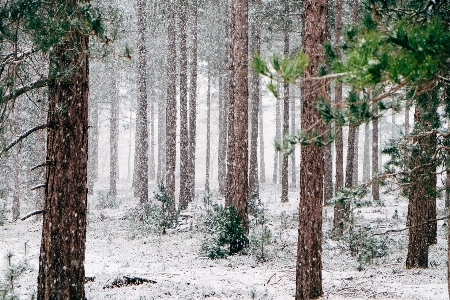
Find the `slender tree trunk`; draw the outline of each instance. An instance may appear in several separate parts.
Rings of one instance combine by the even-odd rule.
[[[295,121],[296,115],[296,110],[295,103],[296,99],[294,95],[293,90],[291,94],[292,96],[290,102],[290,111],[291,115],[290,118],[291,122],[290,127],[290,134],[293,135],[295,134],[296,127],[296,119]],[[291,162],[291,185],[295,188],[297,184],[297,180],[296,171],[297,173],[296,166],[296,159],[295,152],[290,156]]]
[[[280,137],[281,129],[281,101],[277,100],[276,105],[276,129],[275,140],[276,142],[281,144],[281,135]],[[273,180],[273,184],[277,184],[278,182],[279,165],[279,161],[280,155],[278,151],[275,151],[274,156]]]
[[[210,175],[210,165],[211,147],[210,142],[211,138],[211,73],[212,72],[208,71],[208,75],[207,96],[207,129],[206,150],[206,170],[205,191],[209,192],[210,188],[210,181],[209,183]]]
[[[155,103],[156,95],[152,88],[152,90],[150,102],[150,132],[149,137],[150,135],[149,156],[148,158],[149,162],[149,179],[151,180],[155,180],[155,168],[156,170],[155,163],[155,130],[154,126],[155,120]]]
[[[63,79],[52,79],[49,84],[49,104],[48,121],[52,126],[52,130],[47,130],[47,153],[48,161],[52,163],[47,167],[47,180],[45,206],[43,217],[42,237],[39,261],[39,270],[37,294],[37,300],[54,300],[65,299],[76,300],[85,299],[84,281],[85,277],[84,261],[85,257],[86,223],[87,188],[88,134],[88,85],[89,81],[88,52],[88,37],[73,29],[64,42],[54,47],[50,53],[50,70],[67,68],[71,70]],[[76,1],[71,1],[67,5],[77,10]]]
[[[260,149],[259,158],[259,163],[260,163],[259,167],[260,175],[260,179],[259,179],[261,183],[265,183],[266,181],[265,163],[264,144],[264,131],[263,112],[263,108],[262,101],[259,105],[258,119],[259,123],[259,151]],[[261,99],[260,95],[259,98]]]
[[[46,132],[42,130],[38,132],[37,143],[38,162],[42,163],[46,161]],[[43,210],[45,201],[45,189],[37,189],[36,192],[36,202],[35,206],[36,210]],[[46,180],[45,171],[44,167],[39,169],[35,170],[36,174],[37,183],[44,184]],[[39,107],[39,123],[42,124],[46,123],[46,115],[45,115],[48,106],[47,101],[45,101],[46,105],[41,107]],[[44,92],[41,92],[41,97],[44,98]],[[90,163],[88,160],[88,168],[90,168]],[[88,149],[91,150],[91,145]]]
[[[366,183],[369,181],[370,177],[370,138],[369,140],[370,134],[370,129],[369,127],[370,125],[367,121],[364,125],[364,144],[363,173],[363,182]]]
[[[157,178],[157,183],[165,182],[166,174],[166,99],[160,95],[158,95],[158,155]]]
[[[335,184],[335,191],[339,191],[344,185],[344,164],[343,160],[344,156],[343,147],[343,131],[341,126],[337,130],[335,145]],[[342,10],[343,0],[335,0],[334,6],[335,22],[335,32],[334,47],[339,58],[341,55],[340,42],[342,27]],[[342,234],[344,217],[344,207],[342,203],[336,201],[334,209],[334,218],[333,227],[336,234],[338,235]],[[337,81],[335,87],[335,104],[339,106],[342,101],[342,84]]]
[[[234,147],[232,156],[233,168],[230,173],[231,177],[230,194],[233,204],[236,208],[237,213],[243,222],[244,228],[248,231],[248,214],[247,210],[248,192],[248,94],[248,0],[232,0],[232,23],[231,38],[232,42],[231,53],[231,86],[233,118],[232,145]],[[239,251],[243,245],[243,240],[236,245],[229,246]]]
[[[350,125],[349,128],[348,140],[347,151],[346,172],[345,177],[345,188],[349,188],[353,186],[353,181],[354,163],[356,136],[357,127],[355,126]]]
[[[148,107],[147,92],[147,65],[146,34],[146,24],[145,20],[146,0],[139,0],[138,3],[138,60],[138,100],[137,107],[136,128],[139,134],[137,134],[138,140],[138,151],[136,151],[137,159],[138,163],[134,172],[137,174],[136,181],[136,185],[137,195],[140,199],[140,203],[144,203],[148,201],[148,122],[147,111]]]
[[[176,120],[177,116],[176,90],[176,44],[175,21],[174,1],[171,0],[168,12],[168,42],[167,73],[166,118],[166,188],[170,197],[175,198],[175,179],[176,157]]]
[[[409,116],[410,110],[409,104],[406,104],[405,109],[405,135],[409,135],[410,128],[410,124],[408,123],[410,123],[409,118],[410,120]]]
[[[379,162],[378,139],[378,117],[375,117],[372,122],[372,178],[372,197],[374,202],[377,203],[380,201],[379,190],[379,182],[377,177],[379,172]],[[378,104],[373,104],[373,114],[377,116],[378,112],[376,105]]]
[[[218,161],[218,172],[219,192],[222,196],[226,196],[226,167],[227,135],[227,127],[226,120],[227,116],[226,111],[226,107],[225,103],[226,101],[224,93],[224,80],[221,74],[219,80],[219,138]]]
[[[13,169],[14,189],[13,194],[12,215],[12,220],[15,221],[20,217],[20,169],[21,167],[19,153],[20,148],[17,145],[13,150],[13,162],[14,166]],[[15,98],[13,111],[14,115],[14,135],[17,136],[20,134],[20,113],[21,107],[20,102]]]
[[[92,101],[92,108],[91,119],[89,127],[90,127],[89,134],[89,160],[88,162],[89,166],[88,187],[88,191],[89,195],[93,195],[94,191],[94,185],[98,178],[98,107],[97,98]]]
[[[359,166],[359,131],[360,133],[359,126],[357,128],[356,126],[355,136],[354,149],[353,164],[353,168],[352,177],[353,175],[352,181],[353,185],[358,185],[359,171],[358,164]]]
[[[446,208],[450,207],[450,158],[447,158],[445,164],[446,170],[445,175],[446,173],[445,188],[445,208]],[[446,97],[447,97],[446,101],[450,100],[450,88],[446,87]],[[447,130],[449,130],[450,128],[450,118],[447,122]]]
[[[116,71],[115,73],[116,65],[113,61],[112,66],[110,74],[111,78],[111,85],[110,90],[111,94],[110,101],[110,175],[109,196],[115,198],[117,194],[118,167],[118,147],[119,143],[118,139],[119,131],[119,103],[117,87],[116,80]]]
[[[259,194],[258,164],[258,121],[260,98],[260,83],[259,74],[255,72],[251,72],[251,96],[250,131],[251,135],[250,140],[250,151],[249,174],[249,193],[251,197],[255,194]],[[261,31],[259,27],[259,22],[252,25],[252,36],[251,43],[252,49],[249,55],[260,54],[260,37]],[[253,5],[259,5],[261,1],[259,0],[253,0]]]
[[[296,277],[296,300],[317,298],[323,294],[322,285],[322,262],[321,258],[322,244],[322,216],[324,163],[323,158],[323,148],[313,145],[301,147],[300,166],[300,196],[298,242]],[[323,44],[326,38],[327,10],[328,4],[326,0],[305,0],[304,5],[304,14],[302,42],[305,51],[310,57],[310,63],[306,72],[314,76],[318,73],[318,67],[324,60]],[[315,128],[320,134],[325,128],[318,113],[314,108],[314,102],[321,97],[320,81],[304,80],[303,93],[301,127],[303,129],[309,128],[317,123]]]
[[[197,3],[193,3],[194,7],[192,8],[191,29],[191,35],[192,39],[191,52],[190,90],[189,105],[189,161],[188,159],[189,167],[189,200],[192,201],[195,197],[195,188],[196,174],[195,170],[196,154],[196,135],[197,129],[196,125],[197,119],[197,66],[198,56],[197,52],[198,48],[197,35],[197,16],[198,12]]]
[[[188,103],[188,93],[187,80],[188,76],[187,71],[188,62],[187,53],[187,4],[183,4],[180,6],[179,19],[179,27],[180,49],[179,63],[180,69],[179,75],[180,77],[179,81],[180,87],[180,187],[179,206],[181,210],[186,209],[189,202],[189,152]]]
[[[127,179],[130,180],[132,172],[133,172],[131,165],[132,150],[131,145],[132,136],[133,128],[133,124],[132,109],[130,106],[129,117],[129,134],[128,153],[128,158],[127,175]]]
[[[283,129],[282,140],[284,140],[284,136],[289,135],[289,85],[286,81],[283,85]],[[288,182],[288,164],[289,158],[286,154],[282,156],[281,181],[282,188],[281,195],[281,202],[288,202],[288,191],[289,187]],[[285,24],[284,33],[284,55],[289,57],[289,26]],[[286,18],[289,13],[289,5],[288,1],[284,1]]]

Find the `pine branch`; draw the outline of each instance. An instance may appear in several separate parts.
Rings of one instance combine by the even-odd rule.
[[[0,103],[4,103],[8,101],[24,94],[35,89],[41,88],[42,87],[47,86],[47,85],[49,81],[46,77],[45,79],[41,79],[28,85],[26,85],[20,88],[16,89],[10,93],[6,95],[5,95],[0,99]]]
[[[51,126],[48,122],[47,124],[43,124],[35,127],[21,134],[17,139],[10,143],[10,144],[0,151],[0,157],[4,156],[10,149],[18,143],[20,142],[31,134],[39,130],[44,129],[51,127]]]
[[[388,233],[405,231],[406,230],[422,226],[426,225],[432,222],[436,222],[442,220],[448,219],[450,216],[450,215],[448,216],[447,216],[427,221],[416,225],[410,226],[404,228],[398,229],[394,229],[390,230],[380,233],[375,233],[372,235],[384,235]]]

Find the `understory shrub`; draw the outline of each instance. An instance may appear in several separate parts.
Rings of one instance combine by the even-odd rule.
[[[206,213],[203,217],[204,221],[202,226],[205,236],[201,246],[201,250],[202,254],[207,256],[212,259],[222,258],[242,251],[248,244],[248,238],[242,221],[238,215],[235,207],[231,206],[226,209],[217,204],[211,204],[206,207]]]
[[[250,217],[250,226],[249,247],[252,254],[260,261],[266,261],[270,255],[268,245],[272,244],[272,232],[268,226],[267,217],[266,219],[264,204],[256,193],[248,203],[248,210]]]
[[[7,268],[4,276],[6,283],[0,282],[0,300],[18,300],[19,296],[14,292],[14,283],[20,275],[22,275],[28,268],[27,264],[22,262],[18,263],[13,263],[11,258],[15,255],[10,252],[6,255],[7,263]],[[33,300],[34,295],[32,295]]]

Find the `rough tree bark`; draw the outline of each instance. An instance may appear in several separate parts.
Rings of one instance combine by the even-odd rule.
[[[198,44],[197,37],[198,33],[197,26],[198,4],[196,0],[192,7],[191,28],[191,35],[192,39],[191,41],[190,80],[189,114],[189,158],[188,162],[189,170],[189,201],[193,201],[195,197],[195,185],[196,175],[195,171],[196,153],[196,143],[197,101],[197,78]]]
[[[276,129],[275,140],[277,143],[281,143],[281,106],[282,102],[277,99],[276,106]],[[279,161],[280,155],[278,151],[276,151],[275,150],[274,157],[273,177],[272,180],[273,184],[277,184],[278,183],[279,165]]]
[[[376,116],[378,113],[377,105],[376,102],[373,106],[373,112],[374,116],[372,123],[372,178],[372,198],[375,203],[377,203],[380,201],[379,190],[379,182],[377,177],[379,172],[379,162],[378,139],[378,117]]]
[[[175,13],[173,0],[171,0],[169,4],[168,15],[168,27],[167,31],[168,35],[167,77],[166,112],[166,188],[169,196],[175,199],[175,179],[176,157],[176,121],[177,117],[176,89],[176,44],[175,21]]]
[[[43,217],[42,237],[39,261],[39,270],[37,296],[38,300],[54,300],[65,299],[76,300],[85,299],[84,281],[85,277],[84,261],[85,257],[86,223],[87,190],[88,132],[88,86],[89,78],[87,49],[88,45],[88,37],[74,29],[63,43],[53,47],[49,55],[50,61],[50,70],[59,69],[71,69],[64,78],[52,79],[49,84],[49,101],[48,122],[52,125],[52,129],[47,131],[47,161],[52,162],[47,168],[47,184],[45,190],[46,196]],[[76,9],[77,1],[69,1],[69,5]]]
[[[344,155],[343,150],[343,132],[342,127],[337,128],[337,133],[335,143],[335,167],[336,171],[335,178],[335,191],[339,191],[343,187],[344,183],[344,166],[343,159]],[[334,48],[338,57],[340,57],[341,54],[339,41],[341,36],[342,26],[342,10],[343,0],[335,0],[334,10],[335,18],[335,31]],[[336,201],[334,209],[334,216],[333,227],[336,234],[342,234],[344,214],[344,208],[342,203]],[[337,80],[335,87],[335,104],[338,105],[342,102],[342,84]]]
[[[290,115],[291,113],[290,120],[291,120],[290,127],[290,134],[293,135],[295,134],[295,130],[296,122],[295,117],[296,119],[296,112],[295,101],[296,97],[292,90],[291,94],[290,107]],[[291,185],[295,188],[297,184],[297,180],[296,171],[297,173],[296,166],[296,159],[295,152],[290,155],[291,163]]]
[[[259,179],[261,183],[265,183],[266,181],[265,163],[264,148],[264,131],[263,112],[263,108],[262,101],[259,105],[258,119],[259,123],[259,151],[260,149],[259,158],[259,164],[260,177]]]
[[[352,181],[352,185],[356,185],[358,184],[359,172],[359,147],[359,132],[360,134],[359,126],[357,126],[356,129],[355,134],[354,149],[353,164]]]
[[[187,71],[188,62],[187,53],[187,4],[181,4],[179,10],[179,36],[180,42],[179,69],[180,100],[180,170],[180,183],[179,206],[181,210],[186,209],[189,202],[189,147],[188,100],[188,84],[187,80],[188,76]]]
[[[251,92],[250,132],[251,133],[250,142],[250,150],[249,173],[249,195],[259,194],[258,164],[258,122],[260,99],[260,81],[259,74],[252,71],[250,76]],[[259,54],[260,52],[260,37],[261,33],[259,21],[257,21],[252,25],[251,36],[251,50],[250,55]],[[262,1],[258,0],[252,0],[253,5],[260,5]]]
[[[288,182],[289,178],[288,168],[289,156],[285,155],[282,155],[281,180],[281,202],[288,202],[288,193],[289,187]],[[286,82],[284,82],[283,87],[283,127],[281,140],[283,141],[285,136],[289,134],[289,84]],[[284,30],[284,55],[289,57],[289,25],[285,23]],[[287,19],[289,13],[289,2],[285,0],[284,5],[284,13]]]
[[[234,152],[232,156],[233,160],[233,168],[230,173],[231,175],[230,195],[232,200],[232,204],[236,207],[237,214],[241,219],[245,228],[248,233],[248,213],[247,209],[248,193],[248,93],[248,0],[232,0],[232,23],[231,38],[232,42],[231,53],[231,92],[233,101],[231,106],[233,110],[233,140]],[[241,246],[238,245],[237,250]]]
[[[322,285],[322,263],[321,259],[322,243],[322,214],[323,192],[323,173],[324,169],[323,148],[313,145],[301,147],[300,164],[300,195],[298,241],[296,277],[296,300],[317,298],[323,294]],[[317,75],[319,66],[324,60],[323,44],[326,38],[327,10],[328,4],[326,0],[304,0],[304,16],[302,38],[302,43],[306,54],[310,55],[310,63],[306,72],[312,76]],[[314,109],[313,104],[321,95],[321,81],[305,80],[303,86],[303,92],[301,128],[305,129],[317,124],[316,130],[320,133],[324,131],[324,125],[320,120],[318,112]]]
[[[134,172],[136,175],[135,188],[136,192],[136,196],[140,199],[140,203],[144,203],[148,201],[148,123],[147,110],[148,106],[147,91],[147,61],[146,38],[146,24],[145,20],[146,0],[139,0],[137,5],[138,43],[138,94],[136,118],[136,130],[137,148],[135,152],[135,167]]]

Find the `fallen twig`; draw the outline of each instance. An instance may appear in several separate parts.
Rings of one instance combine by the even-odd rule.
[[[372,235],[384,235],[388,233],[395,232],[399,232],[407,230],[412,228],[419,227],[425,225],[426,225],[431,222],[436,222],[442,220],[448,219],[450,217],[448,216],[444,216],[446,217],[436,218],[438,219],[429,220],[426,222],[421,223],[416,225],[410,226],[404,228],[398,229],[394,229],[390,230],[380,233],[375,233]]]
[[[44,212],[44,210],[36,210],[38,211],[34,211],[21,218],[22,222],[23,221],[34,215],[40,214]]]

